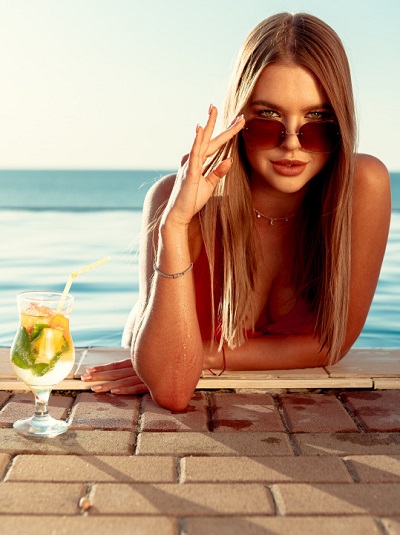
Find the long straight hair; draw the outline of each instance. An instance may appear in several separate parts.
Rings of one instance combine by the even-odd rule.
[[[259,76],[265,67],[272,63],[292,63],[306,68],[315,75],[331,103],[341,134],[341,142],[321,173],[311,181],[300,211],[297,215],[295,260],[293,264],[292,281],[296,288],[298,297],[306,299],[316,317],[314,334],[319,340],[321,349],[326,348],[330,364],[337,361],[345,338],[349,305],[351,226],[354,172],[354,157],[356,134],[354,106],[350,70],[345,50],[338,36],[327,24],[315,17],[304,13],[295,14],[281,13],[264,20],[249,35],[241,48],[226,99],[224,119],[227,127],[236,116],[244,112]],[[223,250],[222,271],[223,288],[220,302],[215,306],[212,288],[212,325],[218,320],[220,327],[220,346],[225,343],[232,349],[244,342],[244,322],[250,317],[254,320],[251,297],[254,286],[258,255],[252,200],[241,136],[238,135],[219,151],[207,166],[208,170],[229,155],[233,157],[233,164],[230,171],[219,183],[212,198],[201,211],[200,215],[203,237],[209,261],[211,277],[215,272],[215,246],[217,237]]]

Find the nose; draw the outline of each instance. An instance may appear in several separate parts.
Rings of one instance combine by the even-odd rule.
[[[285,136],[281,145],[281,147],[285,148],[287,150],[295,150],[301,148],[301,145],[299,139],[299,134],[297,129],[297,132],[294,126],[296,125],[291,125],[293,129],[287,129]]]

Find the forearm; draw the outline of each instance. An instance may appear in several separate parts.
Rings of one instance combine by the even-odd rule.
[[[147,303],[134,337],[133,354],[135,369],[148,387],[154,398],[160,405],[176,409],[184,408],[190,399],[201,374],[203,361],[203,347],[197,318],[193,274],[193,270],[178,278],[170,279],[158,274],[154,275]],[[191,263],[187,232],[185,228],[164,225],[160,229],[156,262],[159,269],[166,273],[172,274],[184,271]]]
[[[233,350],[224,347],[226,369],[234,371],[247,370],[297,369],[324,366],[328,361],[327,353],[324,349],[320,351],[319,340],[311,335],[267,335],[247,340],[243,345]],[[222,369],[222,356],[215,347],[211,352],[206,350],[204,361],[204,369]],[[210,347],[205,344],[205,348]]]

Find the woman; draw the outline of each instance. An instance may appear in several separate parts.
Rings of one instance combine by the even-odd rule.
[[[218,374],[228,370],[262,370],[313,367],[338,362],[348,351],[362,330],[375,290],[386,245],[390,216],[390,180],[385,166],[372,156],[356,154],[354,106],[348,62],[341,41],[329,26],[311,15],[282,13],[266,19],[253,30],[242,47],[226,99],[225,118],[228,129],[213,138],[217,109],[211,105],[205,127],[198,126],[192,148],[176,175],[165,177],[148,192],[144,207],[144,228],[140,254],[140,294],[132,329],[132,359],[89,370],[82,380],[106,380],[93,390],[134,394],[149,391],[157,403],[174,411],[186,408],[204,368]]]

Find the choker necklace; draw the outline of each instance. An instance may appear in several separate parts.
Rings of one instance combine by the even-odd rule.
[[[256,209],[254,207],[254,211],[258,219],[263,218],[269,220],[270,224],[270,225],[274,225],[275,222],[279,221],[283,221],[288,222],[290,218],[294,217],[297,214],[295,213],[294,213],[286,217],[277,218],[273,218],[269,216],[267,216],[263,214]]]

